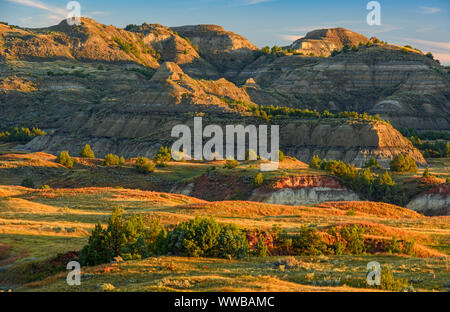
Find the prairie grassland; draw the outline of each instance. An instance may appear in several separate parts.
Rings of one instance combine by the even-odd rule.
[[[243,228],[270,229],[275,223],[290,232],[295,232],[300,225],[315,224],[320,231],[332,226],[341,226],[347,224],[358,224],[366,227],[366,236],[388,239],[393,238],[414,240],[416,257],[386,255],[293,257],[288,257],[287,265],[280,265],[285,257],[251,258],[244,260],[233,260],[175,257],[159,257],[95,267],[83,268],[83,281],[81,287],[69,287],[65,282],[65,272],[36,282],[13,284],[10,275],[3,279],[4,284],[13,285],[16,290],[47,291],[57,290],[70,291],[100,291],[100,284],[112,284],[117,291],[330,291],[359,291],[364,281],[367,263],[372,260],[391,266],[396,276],[409,278],[417,290],[445,290],[444,286],[450,279],[450,269],[448,260],[450,240],[450,217],[425,217],[407,209],[388,204],[361,202],[332,202],[311,206],[288,206],[242,201],[209,202],[183,195],[116,188],[93,188],[36,190],[17,186],[0,186],[0,243],[10,249],[0,260],[0,264],[19,268],[28,261],[37,261],[54,256],[58,253],[81,249],[95,223],[105,224],[113,208],[120,207],[128,215],[136,213],[159,217],[163,224],[171,224],[190,219],[197,215],[214,216],[219,222],[234,223]]]
[[[82,281],[80,286],[68,286],[65,280],[66,273],[57,274],[41,281],[26,284],[19,290],[30,291],[104,291],[107,284],[110,291],[228,291],[359,291],[378,291],[373,288],[360,288],[365,284],[367,262],[378,261],[382,266],[388,265],[397,278],[407,278],[416,290],[446,290],[443,286],[450,276],[448,263],[438,259],[418,259],[381,255],[376,256],[286,257],[253,258],[246,260],[231,260],[204,258],[172,257],[153,257],[138,261],[129,261],[86,268],[82,270]]]
[[[329,202],[311,206],[292,206],[233,200],[223,201],[208,201],[184,195],[142,190],[153,189],[164,182],[187,181],[204,174],[213,167],[216,173],[245,178],[253,177],[259,169],[259,162],[242,162],[237,170],[223,168],[224,161],[207,163],[195,162],[169,162],[167,167],[159,167],[152,175],[144,175],[134,172],[132,159],[122,166],[105,167],[100,159],[77,159],[74,169],[70,170],[55,163],[55,156],[43,153],[26,154],[17,152],[0,151],[0,289],[10,287],[22,291],[50,291],[54,290],[77,291],[97,291],[103,289],[114,289],[118,291],[246,291],[360,291],[367,287],[364,283],[367,262],[374,260],[391,267],[396,276],[407,278],[416,289],[445,291],[450,278],[449,264],[450,248],[450,217],[426,217],[408,209],[384,203],[362,202]],[[390,240],[394,237],[414,242],[414,257],[384,254],[355,256],[273,257],[236,260],[173,257],[167,256],[84,268],[82,287],[69,287],[65,282],[65,273],[45,275],[29,280],[30,264],[41,262],[62,253],[80,250],[87,242],[90,232],[97,222],[105,225],[114,208],[121,208],[126,216],[137,213],[159,218],[164,225],[174,224],[200,216],[210,216],[222,223],[234,223],[242,228],[267,230],[276,225],[293,234],[303,225],[313,225],[323,232],[333,226],[338,228],[350,224],[357,224],[364,227],[367,238]],[[276,173],[263,174],[265,180],[287,175],[321,175],[325,172],[309,169],[301,162],[287,158]],[[32,176],[37,187],[48,183],[52,188],[34,189],[18,186],[24,176]],[[403,183],[411,183],[412,174],[393,176]],[[439,174],[446,174],[446,163],[437,166]]]

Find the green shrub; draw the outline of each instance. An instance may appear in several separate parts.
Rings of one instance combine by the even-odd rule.
[[[249,248],[248,243],[244,234],[241,230],[234,225],[221,225],[211,218],[206,218],[196,217],[195,219],[178,224],[167,236],[167,250],[173,253],[187,256],[200,257],[225,257],[241,258],[249,255]]]
[[[285,160],[286,157],[285,157],[284,153],[280,150],[279,149],[278,154],[279,160],[280,162],[284,160]]]
[[[0,141],[9,142],[15,142],[26,143],[30,141],[36,137],[39,136],[47,135],[48,134],[44,131],[38,128],[32,128],[31,130],[28,128],[23,128],[13,127],[4,132],[0,132]]]
[[[149,173],[154,171],[155,170],[155,166],[148,158],[140,156],[141,157],[137,157],[135,167],[139,173]]]
[[[422,176],[425,177],[430,177],[431,175],[429,171],[429,169],[427,166],[424,171]]]
[[[384,290],[393,291],[401,291],[406,288],[408,287],[408,281],[407,279],[397,278],[392,273],[390,268],[384,265],[381,269],[381,285],[378,287]]]
[[[358,226],[354,224],[350,226],[342,227],[340,231],[340,234],[346,245],[345,249],[348,253],[355,254],[359,255],[365,253],[365,240],[363,235],[364,233],[364,228]]]
[[[95,226],[89,238],[87,245],[82,248],[80,255],[80,261],[81,265],[96,265],[110,261],[113,257],[113,252],[109,245],[109,239],[108,241],[107,230],[103,229],[100,223],[95,225]]]
[[[59,155],[58,156],[56,161],[62,165],[68,168],[73,168],[74,162],[73,158],[71,158],[68,151],[61,151]]]
[[[365,163],[363,167],[366,168],[380,168],[382,167],[379,165],[378,161],[375,157],[371,157],[369,161]]]
[[[316,228],[303,226],[299,230],[299,232],[295,234],[292,238],[292,245],[296,254],[313,255],[321,255],[327,251],[327,245],[323,241],[321,236],[318,232]]]
[[[416,163],[411,157],[407,155],[405,156],[402,154],[397,154],[390,163],[390,167],[391,171],[400,172],[417,172],[417,167]]]
[[[321,160],[320,160],[319,156],[315,155],[313,155],[313,157],[309,164],[309,167],[315,169],[319,169],[321,164]]]
[[[253,252],[253,255],[257,257],[267,257],[269,252],[268,253],[268,248],[265,243],[264,241],[264,237],[260,234],[257,242]]]
[[[33,180],[32,177],[28,176],[29,177],[25,177],[21,182],[21,186],[29,188],[35,188],[35,185]]]
[[[89,237],[88,244],[84,246],[80,254],[80,263],[83,265],[95,265],[108,262],[118,256],[126,260],[133,259],[141,259],[155,254],[162,249],[160,246],[165,236],[165,231],[158,222],[153,222],[147,230],[142,215],[134,215],[127,219],[124,218],[121,210],[116,208],[108,221],[108,225],[105,230],[100,224],[97,224]]]
[[[159,218],[152,218],[149,223],[149,226],[147,230],[147,241],[149,245],[149,250],[152,255],[157,255],[166,253],[166,244],[165,240],[167,235],[167,232],[164,227],[160,222]]]
[[[111,154],[107,154],[104,159],[104,165],[109,166],[119,165],[120,161],[118,155]]]
[[[253,183],[255,187],[258,187],[262,185],[264,181],[263,174],[261,173],[257,173],[254,178],[254,179]]]
[[[169,161],[172,159],[171,154],[171,149],[166,147],[161,146],[158,152],[154,157],[153,160],[157,163],[164,163]]]
[[[250,249],[249,244],[243,231],[234,224],[229,224],[225,225],[221,225],[221,230],[218,237],[217,242],[217,253],[215,256],[222,258],[230,258],[241,259],[246,257],[250,254]]]
[[[125,159],[122,155],[119,159],[119,165],[121,165],[125,164]]]
[[[86,144],[82,149],[80,155],[80,157],[85,158],[93,158],[95,157],[94,153],[91,148],[89,144]]]
[[[239,164],[240,163],[236,160],[232,159],[227,159],[225,164],[224,167],[228,169],[231,169],[236,168]]]

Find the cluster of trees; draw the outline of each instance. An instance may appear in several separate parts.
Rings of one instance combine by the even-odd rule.
[[[415,147],[419,149],[425,158],[433,158],[450,157],[450,133],[444,132],[435,131],[419,132],[417,130],[410,128],[399,129],[403,136],[407,137]],[[423,142],[424,139],[428,142]]]
[[[253,116],[260,117],[266,120],[270,120],[274,117],[286,117],[309,118],[315,119],[326,118],[344,118],[368,120],[389,122],[382,119],[379,114],[373,115],[373,116],[366,113],[360,113],[353,111],[345,111],[334,114],[326,110],[320,112],[315,109],[311,110],[307,108],[306,109],[294,108],[283,106],[276,106],[252,105],[240,100],[230,100],[226,98],[222,100],[232,108],[241,111],[246,111],[251,112]]]
[[[61,151],[59,155],[58,154],[57,159],[56,161],[62,165],[68,168],[73,168],[74,163],[74,159],[71,157],[70,156],[68,151]]]
[[[159,150],[155,156],[153,157],[153,161],[159,165],[160,165],[164,166],[166,162],[168,162],[172,160],[171,148],[161,146]]]
[[[445,140],[450,141],[450,133],[441,131],[434,131],[418,132],[416,129],[412,128],[401,128],[399,130],[402,135],[406,137],[414,137],[423,140]]]
[[[363,46],[367,47],[371,47],[375,44],[381,44],[385,45],[389,43],[388,42],[382,41],[378,40],[380,39],[376,39],[372,41],[369,41],[366,43],[365,44],[361,42],[357,45],[354,45],[352,46],[348,44],[344,45],[342,49],[340,50],[335,49],[335,50],[332,51],[331,56],[332,57],[336,56],[342,53],[346,53],[350,51],[356,52],[360,50],[358,49]]]
[[[304,53],[300,52],[297,51],[297,50],[289,48],[290,49],[284,49],[281,47],[275,45],[271,48],[268,46],[263,47],[260,51],[260,53],[267,55],[281,56],[286,55],[289,53],[296,55],[304,55]]]
[[[121,210],[115,209],[105,229],[98,223],[89,237],[88,244],[84,246],[80,254],[80,261],[82,265],[94,265],[108,262],[119,256],[124,260],[145,258],[151,256],[170,253],[176,255],[202,257],[242,258],[249,254],[249,245],[244,232],[235,225],[226,225],[218,224],[215,220],[207,218],[198,218],[175,225],[169,232],[160,223],[158,219],[153,219],[146,223],[141,215],[134,215],[127,219],[123,217]]]
[[[391,171],[400,172],[411,172],[416,173],[418,169],[417,166],[416,162],[409,156],[408,155],[404,156],[403,154],[399,154],[395,156],[394,157],[390,163],[390,169]]]
[[[15,142],[26,143],[30,141],[34,138],[38,136],[48,135],[46,134],[48,133],[38,128],[34,128],[34,127],[31,129],[23,127],[22,128],[16,127],[14,127],[2,132],[0,132],[0,141],[9,142]]]
[[[361,114],[357,112],[353,111],[349,112],[349,111],[340,112],[336,114],[330,112],[326,110],[319,112],[315,109],[311,110],[307,108],[305,109],[293,108],[282,106],[272,106],[274,105],[266,106],[261,105],[258,107],[252,107],[251,110],[254,116],[259,116],[265,119],[269,120],[273,118],[273,116],[283,116],[305,118],[311,118],[315,119],[326,118],[341,118],[360,119],[365,120],[384,121],[378,114],[373,116],[366,113]]]
[[[117,155],[110,153],[111,154],[107,154],[104,159],[104,165],[108,166],[112,166],[123,165],[125,162],[125,160],[123,156],[120,157]]]
[[[141,157],[137,157],[135,165],[136,170],[141,173],[149,173],[154,171],[155,170],[155,166],[153,162],[146,157],[145,157],[139,156]]]
[[[97,224],[89,237],[88,244],[84,246],[80,254],[80,261],[82,265],[95,265],[112,261],[115,257],[120,257],[125,260],[146,258],[146,257],[166,254],[195,257],[210,257],[236,259],[252,256],[283,255],[360,254],[374,251],[369,249],[364,235],[365,229],[359,225],[344,226],[339,229],[333,227],[328,230],[331,240],[325,241],[323,235],[314,227],[301,226],[295,234],[289,234],[276,225],[271,231],[249,230],[242,229],[233,224],[219,224],[212,218],[199,217],[166,228],[155,218],[144,220],[143,215],[132,215],[127,219],[123,217],[121,210],[116,208],[108,222],[107,227]],[[404,253],[413,250],[405,248],[409,245],[395,241],[395,246],[387,244],[386,251]]]
[[[371,168],[376,167],[379,163],[375,160],[370,160],[363,169],[359,170],[352,164],[346,164],[341,161],[328,161],[325,159],[322,160],[315,154],[309,165],[312,168],[326,171],[332,175],[339,177],[346,186],[354,190],[359,196],[368,200],[385,202],[400,205],[404,205],[406,198],[404,194],[396,185],[387,171],[382,174],[377,175],[371,171]]]
[[[138,58],[140,57],[140,52],[137,46],[132,42],[130,43],[125,41],[118,37],[114,37],[113,40],[115,42],[119,45],[120,49],[127,53],[131,53],[132,54]]]
[[[450,157],[450,142],[438,141],[427,142],[423,142],[420,138],[412,136],[409,139],[415,147],[419,149],[425,158],[435,158]]]

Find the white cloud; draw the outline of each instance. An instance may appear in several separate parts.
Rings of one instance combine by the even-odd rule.
[[[450,42],[439,42],[424,40],[414,39],[410,38],[406,38],[403,40],[423,45],[427,47],[437,48],[438,49],[450,52]]]
[[[303,38],[303,36],[291,35],[283,34],[281,34],[278,36],[284,40],[291,42],[293,42],[301,38]]]
[[[438,8],[430,7],[426,7],[423,6],[419,7],[422,13],[425,14],[433,14],[442,12],[442,9]]]
[[[266,2],[270,2],[275,1],[277,0],[248,0],[247,2],[246,0],[246,5],[254,5]]]
[[[450,65],[450,53],[433,53],[435,59],[437,59],[444,65]]]
[[[298,32],[309,32],[315,30],[321,29],[332,28],[336,27],[337,26],[323,25],[321,26],[311,26],[301,27],[289,29],[289,31]]]
[[[399,30],[403,28],[401,27],[387,24],[383,24],[380,26],[374,27],[370,27],[368,31],[369,32],[372,34],[377,34],[390,32],[395,30]]]
[[[38,8],[39,9],[48,11],[54,15],[54,16],[58,16],[58,19],[65,18],[67,15],[67,11],[64,9],[48,5],[40,1],[36,0],[7,0],[10,2],[30,7]]]
[[[424,40],[409,38],[402,38],[401,41],[404,42],[409,43],[412,45],[417,45],[417,47],[425,53],[429,51],[433,54],[436,59],[439,59],[442,64],[446,65],[450,65],[450,42],[438,42],[434,41]]]
[[[106,11],[92,11],[90,12],[86,12],[86,16],[102,16],[107,15],[110,13]]]

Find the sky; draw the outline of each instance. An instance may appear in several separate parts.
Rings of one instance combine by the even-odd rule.
[[[379,0],[381,11],[381,24],[369,26],[366,19],[371,10],[367,9],[368,0],[194,0],[128,0],[124,1],[108,0],[79,0],[82,16],[90,17],[103,24],[124,27],[129,24],[158,23],[168,26],[175,26],[199,24],[216,24],[244,36],[257,46],[285,46],[314,29],[334,27],[344,27],[370,37],[375,36],[382,40],[393,44],[404,45],[408,44],[425,52],[432,52],[444,65],[450,65],[450,0]],[[0,21],[24,27],[42,27],[56,24],[68,16],[66,8],[69,1],[55,0],[0,0]]]

